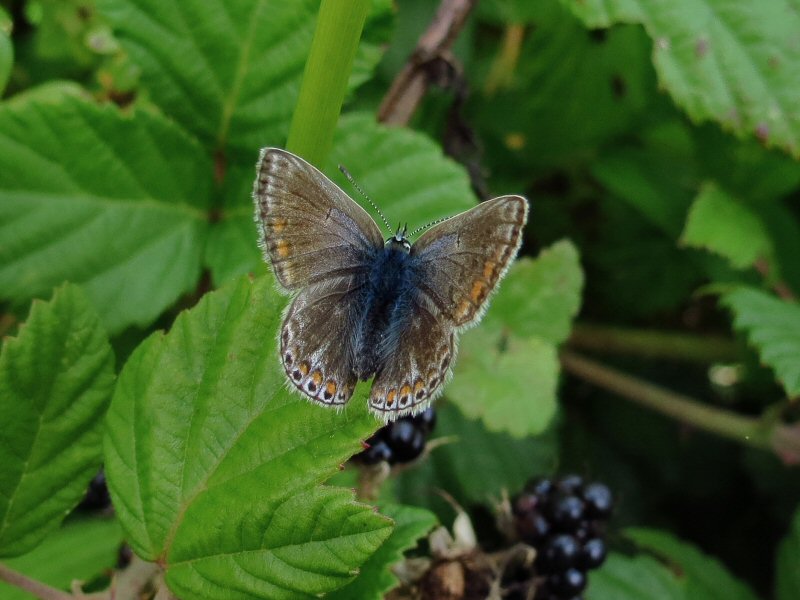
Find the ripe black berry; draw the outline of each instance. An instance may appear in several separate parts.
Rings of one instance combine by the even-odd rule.
[[[398,420],[389,428],[385,435],[385,439],[392,452],[392,457],[388,460],[392,463],[397,462],[409,462],[417,458],[423,451],[425,444],[425,434],[418,428],[416,424],[409,420]]]
[[[607,553],[607,549],[605,541],[600,538],[594,538],[585,542],[578,556],[577,563],[582,569],[587,570],[598,568],[605,560]]]
[[[562,572],[574,566],[581,551],[581,546],[573,536],[566,534],[559,534],[547,541],[543,548],[539,557],[537,557],[537,566],[541,567],[542,571],[551,573]]]
[[[525,487],[525,491],[537,496],[542,500],[551,494],[554,488],[553,482],[547,478],[537,478],[528,482]]]
[[[373,465],[383,461],[390,461],[392,458],[392,451],[385,440],[377,434],[365,442],[370,446],[357,456],[366,465]]]
[[[517,533],[523,541],[535,547],[540,546],[543,541],[547,538],[551,531],[551,526],[549,521],[546,517],[536,511],[523,514],[518,516],[515,520],[516,529]]]
[[[411,418],[423,432],[425,435],[429,434],[434,430],[436,423],[436,411],[431,406],[424,411]]]
[[[110,507],[111,501],[110,495],[107,486],[104,471],[102,467],[89,484],[84,497],[76,509],[83,511],[100,511]]]
[[[586,504],[587,512],[589,517],[597,519],[606,519],[610,516],[613,505],[613,498],[610,489],[605,485],[601,483],[591,483],[583,489],[582,496]]]
[[[559,596],[563,598],[571,598],[583,591],[586,586],[587,580],[584,572],[576,568],[570,568],[565,571],[551,575],[548,582],[548,586]]]
[[[584,516],[584,502],[578,496],[557,494],[548,505],[548,514],[555,529],[564,532],[573,532],[577,530]]]
[[[565,494],[571,495],[579,493],[584,484],[583,478],[576,474],[571,474],[563,477],[557,481],[556,486],[559,491]]]

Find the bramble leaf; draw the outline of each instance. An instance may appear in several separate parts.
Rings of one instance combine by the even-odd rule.
[[[121,44],[142,71],[142,82],[155,102],[163,111],[201,139],[208,148],[249,155],[259,147],[284,141],[299,91],[302,75],[315,27],[319,0],[298,0],[291,2],[276,0],[218,0],[201,2],[180,0],[97,0],[98,8],[110,21]],[[355,60],[351,83],[362,82],[381,57],[375,43],[363,43]],[[390,10],[386,2],[379,2],[377,11],[383,15]]]
[[[800,306],[793,302],[785,301],[754,288],[740,287],[721,296],[721,303],[731,309],[734,315],[734,327],[745,334],[750,342],[756,349],[762,362],[774,370],[776,376],[790,397],[800,395],[800,330]]]
[[[692,545],[677,538],[667,532],[653,529],[629,528],[625,530],[626,537],[630,538],[640,547],[648,550],[667,562],[674,572],[680,573],[680,577],[685,583],[685,593],[688,600],[758,600],[756,594],[744,583],[733,576],[719,560],[702,552]]]
[[[42,541],[80,501],[88,483],[101,464],[102,421],[114,383],[113,353],[95,312],[81,290],[74,285],[65,285],[57,290],[49,302],[34,301],[29,317],[15,338],[6,338],[0,353],[0,518],[0,556],[15,556],[29,551]]]
[[[387,592],[398,584],[398,579],[391,571],[391,567],[402,559],[404,551],[415,547],[419,539],[427,534],[437,523],[436,516],[428,510],[412,506],[394,505],[381,506],[381,512],[394,520],[395,525],[391,534],[381,546],[364,564],[357,578],[347,585],[327,595],[326,598],[344,600],[354,599],[365,600],[382,600]]]
[[[30,552],[18,557],[2,561],[9,567],[37,580],[62,590],[69,590],[71,583],[75,580],[87,581],[114,567],[118,560],[119,549],[123,541],[121,528],[116,520],[105,518],[70,520],[65,522],[62,527],[54,532],[40,545]],[[16,587],[0,582],[0,596],[5,600],[31,600],[34,596]]]
[[[0,107],[0,293],[4,299],[23,301],[45,294],[64,280],[81,283],[111,333],[130,325],[147,325],[182,294],[193,288],[200,274],[201,254],[208,225],[205,212],[210,198],[211,166],[198,144],[168,120],[145,111],[123,112],[114,106],[101,106],[66,93],[15,100]]]
[[[276,350],[276,334],[285,300],[275,290],[271,276],[252,281],[243,278],[205,296],[197,306],[179,316],[168,334],[154,333],[131,356],[121,374],[108,417],[105,447],[107,476],[117,512],[132,547],[142,558],[164,562],[168,585],[177,596],[221,600],[312,597],[344,585],[391,532],[391,523],[367,506],[355,502],[350,490],[319,486],[348,457],[362,448],[357,440],[367,438],[379,425],[367,411],[363,390],[340,412],[310,403],[288,390]]]
[[[796,108],[796,99],[800,94],[800,47],[796,42],[796,33],[800,28],[800,15],[793,0],[766,0],[756,3],[745,3],[734,0],[676,0],[668,2],[653,2],[646,0],[561,0],[590,27],[607,27],[616,23],[641,23],[653,41],[653,59],[662,86],[694,121],[713,120],[740,136],[754,136],[767,146],[778,146],[796,158],[800,155],[800,123]]]

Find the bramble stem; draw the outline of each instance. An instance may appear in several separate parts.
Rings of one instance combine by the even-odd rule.
[[[727,410],[710,406],[696,400],[634,377],[570,351],[562,351],[561,356],[561,363],[565,371],[577,377],[620,396],[687,424],[748,445],[764,449],[773,449],[771,441],[772,434],[770,426],[760,419],[742,416]]]
[[[741,358],[741,351],[735,341],[721,336],[703,336],[690,334],[649,330],[630,329],[583,323],[576,323],[569,341],[570,347],[585,350],[592,350],[610,353],[683,361],[705,363],[733,361]]]
[[[323,165],[332,146],[335,128],[347,90],[347,86],[364,23],[370,7],[370,0],[322,0],[315,31],[305,68],[299,96],[290,128],[287,144],[287,149],[303,157],[315,165]]]
[[[4,564],[0,562],[0,579],[25,591],[36,596],[42,600],[74,600],[73,595],[55,588],[29,577],[10,568]]]

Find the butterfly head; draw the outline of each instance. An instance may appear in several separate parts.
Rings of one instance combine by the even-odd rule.
[[[407,224],[403,226],[398,225],[398,228],[395,234],[386,240],[386,246],[396,249],[401,249],[407,253],[411,251],[411,244],[406,237],[407,233]]]

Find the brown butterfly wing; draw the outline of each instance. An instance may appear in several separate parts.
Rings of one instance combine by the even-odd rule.
[[[348,275],[314,284],[301,292],[290,305],[283,323],[280,340],[281,360],[289,381],[301,392],[316,402],[328,405],[342,405],[350,399],[357,381],[353,367],[355,359],[352,337],[348,328],[341,325],[354,322],[358,317],[355,313],[358,305],[351,300],[364,284],[363,278]]]
[[[318,282],[365,271],[372,250],[383,247],[384,241],[376,224],[363,208],[316,168],[298,156],[277,148],[264,148],[261,153],[257,167],[257,176],[254,188],[254,199],[261,246],[266,260],[271,264],[278,280],[285,289],[293,291]]]
[[[459,329],[479,321],[488,299],[505,273],[520,246],[528,209],[527,199],[510,194],[487,201],[442,223],[424,234],[412,245],[411,254],[418,259],[418,274],[420,292],[438,309],[443,317]]]

